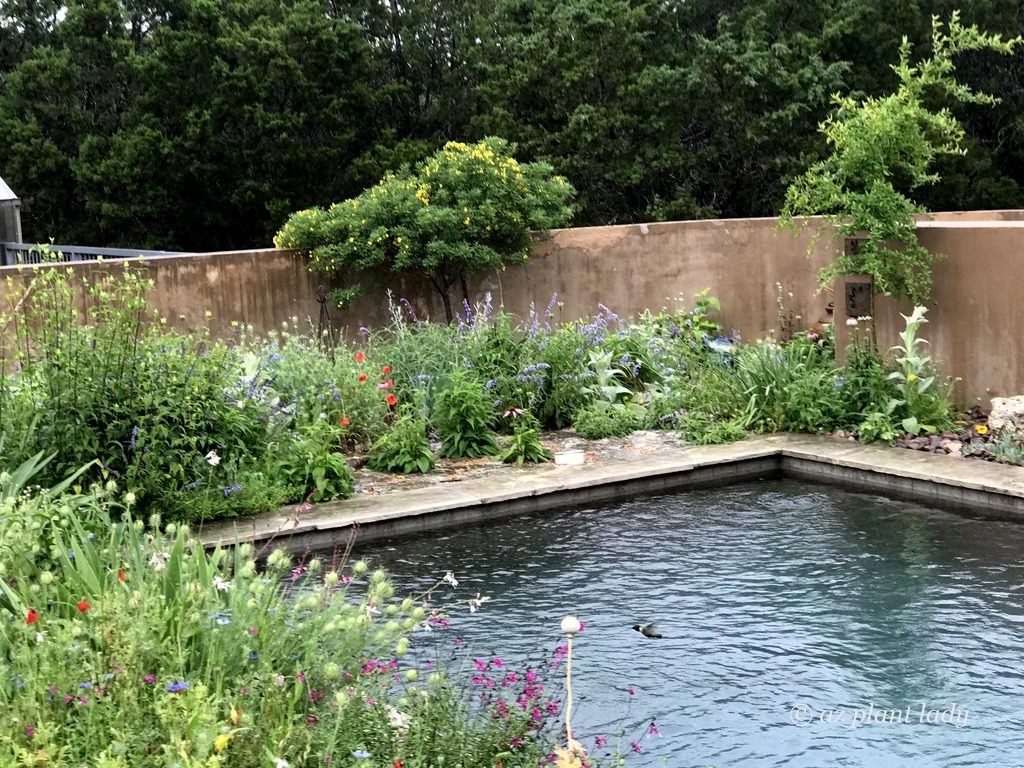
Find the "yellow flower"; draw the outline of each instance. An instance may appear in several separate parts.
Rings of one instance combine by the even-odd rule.
[[[916,374],[912,373],[910,374],[909,374],[907,378],[908,382],[913,382],[917,380],[918,378]]]
[[[989,431],[988,426],[979,424],[975,426],[975,430],[976,434],[981,435],[986,435]]]
[[[228,745],[231,738],[229,734],[220,734],[214,741],[214,751],[218,753],[223,751]]]
[[[463,222],[464,224],[464,225],[468,226],[470,224],[470,220],[469,218],[465,218]]]

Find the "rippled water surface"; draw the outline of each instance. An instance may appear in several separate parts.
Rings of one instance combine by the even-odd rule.
[[[513,663],[548,654],[558,643],[560,618],[573,611],[587,624],[574,649],[575,731],[589,745],[598,734],[638,741],[643,750],[629,765],[784,767],[867,766],[1024,766],[1024,645],[1024,526],[964,518],[907,504],[790,481],[766,481],[727,488],[637,499],[613,506],[515,518],[450,532],[367,545],[358,552],[392,571],[400,593],[424,588],[451,569],[461,582],[451,597],[492,596],[476,616],[458,608],[443,643],[460,636],[474,655],[498,654]],[[649,641],[630,629],[635,622],[657,620],[665,639]],[[653,719],[661,735],[645,734]]]

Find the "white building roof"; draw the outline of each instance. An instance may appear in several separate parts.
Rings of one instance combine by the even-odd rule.
[[[19,201],[18,197],[2,178],[0,176],[0,203],[11,201]]]

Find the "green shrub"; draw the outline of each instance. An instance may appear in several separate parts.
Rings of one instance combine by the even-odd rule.
[[[577,434],[587,439],[597,439],[626,436],[639,427],[637,412],[620,404],[614,404],[599,400],[593,402],[577,413],[574,419],[573,425]]]
[[[964,127],[949,109],[950,103],[995,104],[999,99],[974,90],[956,80],[955,57],[969,51],[1011,52],[1021,38],[1005,41],[998,35],[990,35],[960,24],[958,11],[953,13],[944,32],[942,23],[933,16],[932,56],[911,65],[911,45],[905,37],[899,50],[899,62],[892,67],[899,81],[895,91],[880,97],[833,96],[837,111],[822,123],[820,128],[832,150],[826,159],[813,165],[788,188],[780,222],[791,227],[795,216],[824,215],[839,237],[863,237],[856,251],[844,252],[820,274],[822,285],[830,285],[840,274],[871,274],[875,290],[888,295],[907,297],[919,302],[928,298],[931,290],[933,265],[937,258],[918,241],[914,215],[924,210],[908,196],[923,185],[938,181],[934,163],[939,156],[963,154]]]
[[[346,457],[337,447],[343,432],[343,427],[330,423],[325,419],[303,427],[294,439],[280,442],[271,465],[274,476],[280,478],[290,489],[289,497],[303,499],[310,502],[318,502],[352,496],[356,480],[354,471],[349,465]]]
[[[411,407],[407,406],[398,413],[390,430],[377,440],[372,447],[368,464],[374,470],[407,474],[428,472],[435,465],[435,457],[426,433],[427,427],[426,423]]]
[[[535,418],[528,412],[513,414],[513,430],[500,457],[504,463],[516,463],[520,465],[527,463],[541,463],[551,461],[553,456],[541,443],[539,438],[540,434],[539,425]]]
[[[736,356],[734,385],[743,405],[741,423],[744,427],[762,431],[784,430],[818,432],[827,430],[835,424],[840,410],[835,396],[836,372],[831,356],[812,344],[795,343],[783,346],[768,342],[742,348]]]
[[[491,430],[495,422],[495,418],[491,403],[483,386],[471,371],[461,370],[453,373],[436,397],[431,418],[441,444],[440,453],[442,457],[457,459],[462,458],[474,458],[497,453],[497,445]]]
[[[680,426],[680,434],[686,441],[696,445],[702,445],[728,443],[743,439],[746,435],[745,429],[737,418],[722,420],[712,420],[706,414],[688,413],[682,418]]]
[[[357,197],[326,209],[313,209],[293,214],[273,240],[278,248],[296,248],[309,256],[313,270],[332,275],[347,270],[365,271],[379,266],[393,272],[414,271],[425,275],[443,299],[448,322],[454,320],[449,291],[454,287],[465,287],[466,278],[481,270],[525,261],[529,256],[532,231],[542,231],[569,222],[573,188],[546,163],[518,163],[512,155],[514,147],[502,139],[491,136],[472,146],[452,141],[411,170],[407,167],[387,176]],[[351,287],[335,298],[345,302],[353,295]]]

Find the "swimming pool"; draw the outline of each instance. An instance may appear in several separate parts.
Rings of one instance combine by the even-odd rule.
[[[448,633],[482,656],[529,658],[560,643],[559,620],[573,612],[587,625],[574,646],[575,731],[588,746],[600,735],[642,748],[629,765],[709,766],[1008,766],[1024,764],[1024,747],[1018,746],[1024,683],[1020,654],[1024,622],[1024,525],[965,518],[902,502],[787,479],[630,500],[614,505],[511,518],[477,526],[357,547],[357,553],[392,571],[398,593],[421,591],[450,569],[460,580],[453,597],[491,596],[478,613],[455,610]],[[634,623],[657,620],[665,639],[649,641],[630,629]]]

